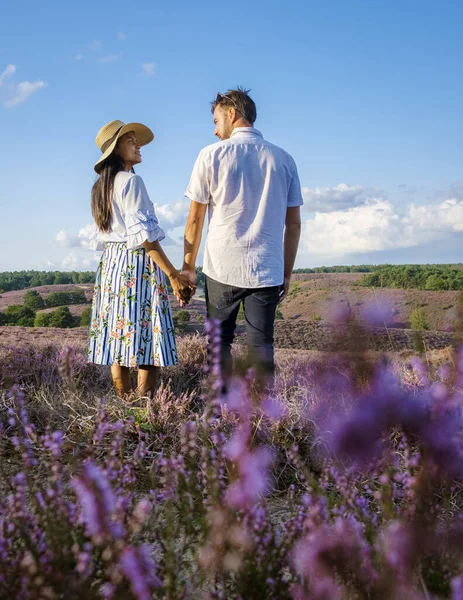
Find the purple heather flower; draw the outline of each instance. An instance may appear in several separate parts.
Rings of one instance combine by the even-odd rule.
[[[266,416],[273,420],[279,420],[285,417],[288,413],[288,409],[286,405],[271,398],[267,398],[263,400],[261,406],[262,410]]]
[[[160,587],[161,583],[159,579],[155,574],[156,567],[150,555],[150,550],[149,546],[144,545],[137,548],[129,547],[123,551],[120,559],[120,563],[122,571],[130,583],[133,592],[138,600],[152,600],[152,590]]]
[[[113,584],[109,583],[106,583],[100,587],[100,595],[106,600],[111,600],[113,599],[116,592],[116,588]]]
[[[256,502],[261,495],[265,494],[268,490],[269,485],[267,471],[273,459],[273,454],[269,449],[263,448],[242,456],[237,460],[239,473],[238,479],[232,483],[228,490],[227,497],[227,501],[229,505],[235,508],[242,508],[250,506]]]
[[[451,584],[452,596],[452,600],[463,600],[463,575],[458,575],[452,579]]]
[[[361,319],[367,326],[374,327],[384,327],[390,321],[392,314],[392,306],[386,301],[377,299],[379,300],[366,302],[360,311]]]
[[[83,519],[87,527],[89,534],[100,539],[109,534],[116,539],[121,537],[124,531],[122,524],[112,521],[111,517],[116,507],[115,497],[106,476],[98,466],[91,462],[86,462],[81,476],[73,478],[72,485],[78,497],[82,507],[82,513]]]

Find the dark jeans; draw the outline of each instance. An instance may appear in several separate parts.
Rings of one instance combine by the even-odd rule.
[[[206,298],[208,318],[213,318],[219,320],[221,324],[221,358],[223,374],[226,381],[231,376],[232,370],[231,347],[234,337],[237,317],[241,303],[243,303],[248,347],[249,360],[255,366],[259,377],[274,374],[274,326],[276,310],[282,285],[262,288],[241,288],[220,283],[206,276]]]

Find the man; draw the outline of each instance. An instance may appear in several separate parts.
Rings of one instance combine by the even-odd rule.
[[[208,316],[219,320],[222,328],[221,358],[225,382],[230,377],[232,368],[231,351],[239,308],[243,304],[249,353],[255,363],[259,377],[274,374],[274,324],[277,305],[287,294],[300,236],[300,207],[303,203],[297,169],[292,157],[282,149],[268,142],[254,126],[257,114],[255,104],[246,90],[239,88],[217,96],[212,105],[215,128],[214,133],[221,141],[206,147],[199,153],[185,194],[191,201],[184,237],[185,251],[183,273],[187,275],[192,286],[196,286],[195,263],[201,239],[206,210],[209,206],[209,224],[206,242],[203,269],[206,276],[206,299]]]

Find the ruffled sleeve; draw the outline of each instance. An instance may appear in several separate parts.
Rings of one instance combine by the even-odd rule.
[[[96,225],[97,224],[94,224],[90,232],[90,234],[88,240],[88,248],[91,250],[101,250],[105,247],[105,243],[100,240],[99,231]]]
[[[128,249],[134,249],[139,247],[146,241],[151,242],[164,240],[165,234],[159,225],[152,202],[149,198],[145,185],[141,177],[134,175],[126,184],[123,190],[122,195],[127,238],[127,245]]]

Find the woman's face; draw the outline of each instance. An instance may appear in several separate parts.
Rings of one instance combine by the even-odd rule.
[[[142,158],[138,141],[134,132],[128,132],[122,136],[118,141],[115,151],[122,159],[126,165],[126,169],[130,170],[134,165],[142,162]]]

